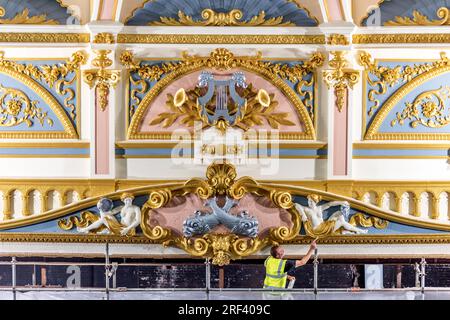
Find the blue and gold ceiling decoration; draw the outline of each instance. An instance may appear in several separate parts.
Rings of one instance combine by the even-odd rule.
[[[313,54],[309,60],[293,60],[289,61],[277,60],[263,60],[260,53],[254,57],[237,57],[231,52],[225,49],[216,49],[207,57],[188,56],[185,52],[182,59],[168,61],[144,60],[136,62],[131,52],[125,51],[120,58],[123,65],[129,70],[128,95],[128,118],[129,130],[128,135],[129,139],[138,138],[137,129],[145,112],[149,106],[149,102],[159,94],[168,84],[181,76],[200,70],[209,68],[223,70],[238,68],[261,75],[273,83],[278,81],[280,83],[275,87],[279,87],[298,109],[305,126],[306,134],[304,139],[314,139],[315,135],[317,104],[317,94],[316,69],[323,65],[324,59],[323,55],[319,53]],[[152,136],[147,136],[144,138],[158,139],[162,137],[159,133]]]
[[[450,106],[448,86],[450,79],[450,62],[443,52],[441,58],[435,61],[381,60],[374,60],[367,52],[360,52],[359,57],[359,63],[365,68],[363,84],[363,123],[364,139],[371,140],[450,140]]]
[[[309,27],[318,25],[318,20],[310,15],[307,9],[300,6],[294,1],[290,0],[243,0],[239,1],[233,0],[214,1],[208,0],[151,0],[145,1],[142,6],[134,11],[131,17],[126,20],[126,25],[145,26],[143,25],[156,26],[300,26]]]
[[[84,52],[80,51],[73,54],[71,58],[66,60],[56,59],[28,60],[18,60],[5,58],[3,53],[0,54],[0,138],[69,138],[76,139],[79,135],[78,131],[80,119],[79,110],[79,103],[80,65],[87,61]]]
[[[35,24],[56,25],[79,24],[78,19],[70,14],[66,6],[62,5],[61,0],[0,0],[0,24]]]
[[[370,10],[366,16],[361,20],[361,25],[366,26],[372,26],[376,24],[379,26],[436,26],[449,25],[450,21],[449,16],[450,0],[381,0],[375,9]]]

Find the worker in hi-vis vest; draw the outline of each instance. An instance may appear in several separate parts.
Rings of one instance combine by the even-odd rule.
[[[304,265],[308,262],[317,246],[315,239],[311,244],[309,249],[306,255],[300,260],[284,260],[283,257],[285,253],[283,248],[280,246],[273,246],[270,252],[271,254],[265,261],[266,276],[264,282],[264,288],[271,289],[285,289],[287,280],[295,280],[294,276],[287,274],[294,272],[296,267],[300,267]]]

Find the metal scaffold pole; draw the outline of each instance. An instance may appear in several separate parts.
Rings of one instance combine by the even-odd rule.
[[[109,251],[109,244],[107,241],[105,249],[105,286],[106,300],[109,300],[109,290],[110,285],[109,281],[110,277],[110,270]]]
[[[314,294],[317,295],[318,289],[318,267],[319,263],[318,256],[318,251],[317,247],[314,251],[314,259],[313,263],[314,267]]]
[[[422,258],[420,263],[421,285],[421,289],[422,295],[425,291],[425,281],[426,271],[425,273],[426,262],[425,258]]]
[[[17,263],[16,257],[12,257],[11,263],[12,269],[12,284],[13,300],[16,300],[16,275],[17,277],[16,268],[16,261]]]
[[[205,262],[205,288],[207,300],[209,300],[210,285],[211,275],[211,265],[208,257]]]

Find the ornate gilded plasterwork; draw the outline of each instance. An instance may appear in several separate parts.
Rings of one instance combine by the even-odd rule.
[[[114,44],[116,41],[114,35],[111,33],[103,32],[95,35],[93,42],[99,44]]]
[[[336,105],[340,113],[345,105],[345,100],[348,90],[353,88],[355,84],[359,81],[360,76],[359,71],[354,70],[346,68],[349,65],[345,57],[345,52],[341,51],[335,51],[330,53],[333,55],[333,59],[329,61],[329,66],[333,69],[323,71],[324,80],[327,85],[329,89],[334,88],[336,96]]]
[[[186,34],[182,35],[178,34],[126,34],[122,33],[117,35],[117,42],[131,44],[135,43],[156,44],[226,44],[278,44],[282,45],[291,44],[325,44],[325,35],[275,35],[271,34],[265,35],[253,35],[249,34],[243,35],[235,34],[237,35],[197,34]]]
[[[245,131],[256,125],[263,125],[265,121],[272,129],[278,129],[280,125],[291,126],[296,125],[288,119],[289,114],[285,112],[276,112],[276,107],[278,106],[278,102],[274,100],[274,94],[268,94],[263,88],[258,91],[250,84],[247,88],[243,89],[241,97],[247,100],[242,116],[238,118],[233,127],[237,127]],[[152,125],[163,124],[163,127],[167,128],[171,126],[178,120],[184,125],[188,127],[193,127],[195,122],[201,122],[204,128],[211,127],[211,124],[205,118],[201,116],[201,110],[197,103],[197,99],[201,96],[200,89],[197,87],[187,91],[180,89],[175,96],[168,94],[166,104],[167,112],[161,113],[149,123]],[[222,119],[213,125],[223,132],[230,124]],[[213,100],[207,105],[207,109],[212,111],[215,109]],[[184,96],[179,99],[178,96]],[[235,106],[232,111],[235,112]],[[181,99],[181,101],[176,100]]]
[[[101,110],[104,111],[109,103],[109,97],[110,87],[115,88],[120,79],[120,70],[108,70],[107,68],[112,65],[112,60],[108,56],[111,52],[111,50],[93,50],[96,54],[96,58],[92,62],[93,67],[94,66],[98,68],[96,69],[85,70],[83,73],[84,80],[92,89],[95,84],[95,89],[97,93],[97,97]]]
[[[141,227],[145,236],[152,240],[167,246],[175,246],[196,257],[211,257],[213,264],[224,265],[229,263],[231,259],[241,258],[252,254],[260,250],[265,246],[294,239],[300,233],[301,221],[295,210],[290,193],[264,188],[248,176],[235,181],[237,175],[234,166],[227,164],[215,164],[208,167],[206,174],[207,180],[194,178],[188,181],[180,187],[156,189],[150,192],[148,200],[142,208],[142,220]],[[275,206],[287,210],[291,216],[292,228],[282,227],[270,229],[268,236],[263,238],[258,237],[252,238],[238,236],[234,234],[214,234],[210,233],[194,238],[188,238],[173,233],[171,229],[167,229],[158,225],[152,226],[148,223],[152,214],[152,210],[164,207],[176,196],[184,196],[188,194],[194,194],[204,200],[219,195],[227,195],[230,199],[240,200],[248,193],[269,198]]]
[[[388,21],[383,24],[386,26],[419,26],[417,25],[424,26],[437,26],[450,25],[450,10],[446,7],[442,7],[437,10],[436,14],[439,20],[431,20],[426,16],[420,12],[416,10],[413,11],[413,17],[406,17],[396,16],[394,20]]]
[[[75,121],[75,106],[72,100],[75,96],[74,90],[69,87],[77,78],[76,74],[70,79],[67,78],[69,74],[78,72],[81,65],[86,62],[86,54],[82,51],[77,51],[64,64],[44,65],[37,66],[30,64],[21,64],[14,61],[6,59],[3,52],[0,52],[0,72],[13,78],[23,83],[36,93],[54,112],[64,128],[65,132],[47,132],[43,131],[37,132],[18,131],[12,132],[1,132],[0,137],[5,138],[78,138],[78,133],[72,122]],[[38,82],[40,81],[47,84],[49,88],[54,89],[56,94],[64,98],[64,106],[72,119],[70,120],[63,109],[60,104],[51,93]]]
[[[419,125],[432,128],[438,128],[446,126],[450,123],[450,106],[447,104],[450,97],[450,89],[447,85],[446,87],[441,87],[435,90],[426,91],[418,95],[413,102],[407,102],[405,107],[401,113],[397,113],[397,118],[391,121],[391,126],[395,126],[396,124],[403,125],[406,119],[411,120],[410,125],[411,127],[415,128]]]
[[[36,120],[43,126],[45,120],[49,126],[53,126],[53,121],[48,117],[47,112],[43,112],[41,108],[38,107],[38,101],[32,100],[22,91],[17,89],[5,87],[0,83],[0,127],[13,127],[25,122],[28,127],[34,126],[34,120]]]
[[[360,52],[359,57],[359,63],[365,68],[367,84],[376,88],[368,91],[367,100],[372,103],[366,111],[368,116],[372,116],[377,113],[365,134],[365,139],[371,140],[375,139],[380,140],[405,139],[416,140],[431,140],[448,139],[450,135],[442,133],[383,133],[377,132],[389,113],[400,101],[403,98],[413,90],[427,81],[437,76],[450,71],[450,62],[445,53],[441,53],[441,58],[437,61],[409,66],[397,66],[393,68],[383,66],[379,66],[377,62],[372,60],[372,57],[367,52]],[[385,95],[388,87],[392,87],[402,85],[397,91],[384,102],[382,107],[377,96]],[[408,109],[406,112],[397,116],[395,122],[391,121],[391,125],[408,118]],[[431,128],[434,123],[428,120],[423,123],[427,122]],[[367,74],[375,76],[376,80],[372,80]],[[417,129],[417,126],[412,127]],[[364,113],[364,120],[366,116]]]
[[[57,25],[60,23],[56,20],[52,19],[47,19],[47,15],[45,14],[38,15],[29,17],[29,10],[30,9],[26,8],[21,12],[17,13],[14,17],[10,19],[6,19],[0,18],[0,24],[36,24],[53,25]],[[3,17],[6,13],[5,9],[2,7],[0,7],[0,17]]]
[[[14,42],[23,43],[27,42],[32,43],[90,43],[90,34],[72,33],[19,33],[9,32],[7,33],[0,33],[0,42]]]
[[[450,43],[450,34],[446,33],[398,33],[394,34],[353,34],[353,44],[421,44]]]
[[[340,34],[330,34],[327,38],[327,44],[330,45],[349,45],[349,41],[346,35]]]
[[[217,12],[211,9],[204,9],[201,13],[202,21],[196,21],[190,16],[181,11],[178,12],[178,19],[167,17],[160,17],[160,21],[153,21],[149,23],[149,25],[160,26],[247,26],[295,26],[295,24],[288,21],[283,23],[283,17],[274,17],[267,19],[264,11],[260,11],[259,14],[246,21],[241,21],[244,15],[242,11],[238,9],[233,9],[227,13]]]
[[[317,68],[323,65],[324,59],[323,55],[319,53],[313,54],[310,59],[303,64],[292,66],[285,64],[274,63],[263,60],[260,53],[255,56],[248,56],[240,57],[236,56],[230,51],[226,49],[216,49],[207,57],[190,56],[184,53],[182,59],[178,62],[165,63],[161,65],[141,65],[135,61],[132,53],[128,51],[123,52],[120,59],[123,65],[132,72],[137,73],[141,79],[137,81],[130,79],[135,84],[141,84],[143,91],[146,87],[145,80],[158,81],[145,97],[140,102],[136,95],[139,91],[135,91],[131,92],[131,98],[139,103],[136,112],[131,121],[128,133],[128,139],[138,139],[155,138],[155,136],[138,133],[138,127],[142,118],[152,101],[168,84],[181,75],[187,74],[205,68],[209,68],[219,70],[229,70],[233,68],[241,68],[248,71],[257,73],[268,79],[285,94],[288,99],[292,102],[300,117],[305,123],[305,133],[298,136],[298,139],[314,139],[315,135],[315,129],[308,109],[297,95],[283,80],[286,79],[296,84],[296,92],[301,96],[305,96],[302,87],[309,84],[302,78],[307,74],[312,72]]]

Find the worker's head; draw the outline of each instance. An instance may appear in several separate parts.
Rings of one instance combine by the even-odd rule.
[[[283,258],[284,254],[285,254],[284,249],[280,246],[277,245],[272,247],[270,252],[272,257],[279,259]]]

